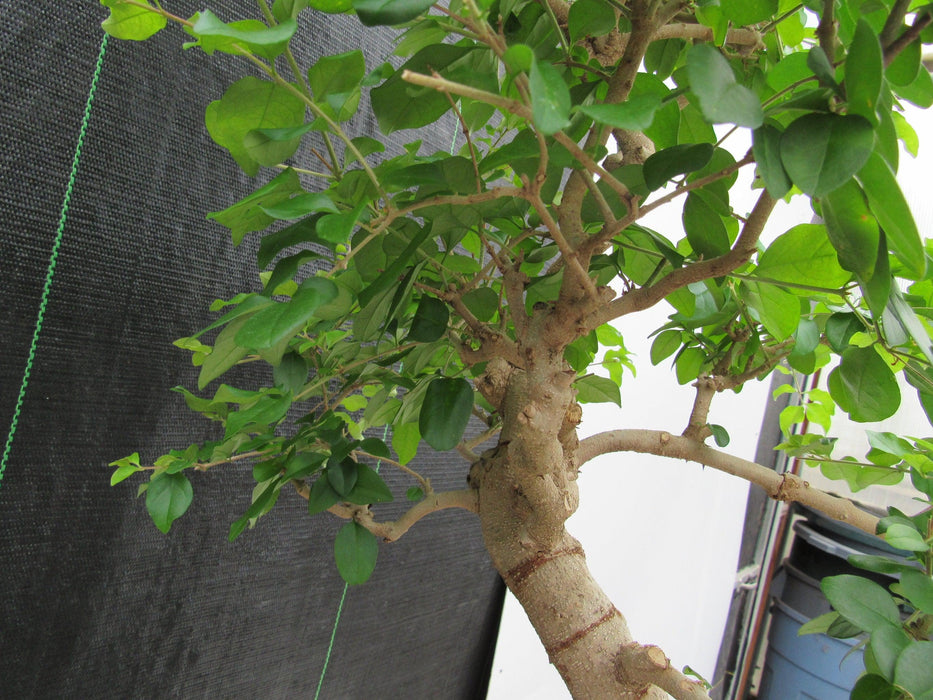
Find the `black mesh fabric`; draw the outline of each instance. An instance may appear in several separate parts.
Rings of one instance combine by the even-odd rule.
[[[217,427],[189,412],[174,385],[195,386],[197,371],[171,342],[206,325],[210,300],[229,297],[257,279],[249,244],[233,249],[224,229],[204,219],[204,213],[226,207],[256,187],[208,137],[203,126],[203,108],[237,77],[231,58],[180,50],[180,33],[171,30],[141,44],[109,40],[71,198],[60,253],[31,376],[0,492],[0,698],[314,698],[344,587],[333,563],[333,538],[341,520],[308,516],[302,499],[285,492],[276,509],[232,544],[225,541],[230,523],[246,510],[252,482],[248,468],[227,466],[194,476],[195,501],[166,537],[151,524],[133,481],[110,488],[108,462],[138,450],[145,459],[214,435]],[[13,416],[74,151],[102,35],[99,24],[107,13],[95,2],[0,0],[0,291],[0,430],[4,437]],[[467,698],[483,697],[504,589],[486,557],[475,517],[448,510],[425,519],[397,544],[381,546],[377,570],[368,585],[348,590],[320,698]],[[320,18],[302,43],[307,56],[361,47],[381,61],[390,46],[388,36],[365,38],[353,18]],[[465,469],[450,456],[424,456],[416,465],[440,489],[464,487]],[[255,9],[255,2],[229,0],[210,8],[227,21]],[[165,8],[184,17],[201,8],[198,2],[168,0]],[[448,148],[454,124],[435,132],[436,148]],[[408,484],[396,472],[382,470],[397,494]],[[374,133],[374,124],[360,120],[353,133]],[[405,504],[391,504],[379,512],[392,518]],[[232,377],[246,384],[255,367]]]

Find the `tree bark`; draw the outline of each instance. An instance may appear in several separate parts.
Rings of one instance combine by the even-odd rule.
[[[495,566],[524,609],[550,657],[574,698],[665,698],[667,694],[651,683],[670,685],[677,697],[707,697],[704,690],[672,668],[659,648],[634,645],[626,620],[591,576],[580,543],[568,534],[563,525],[578,505],[575,429],[581,415],[570,384],[574,376],[563,371],[558,355],[542,363],[529,361],[526,369],[510,368],[500,407],[504,423],[498,446],[488,451],[471,467],[470,484],[478,491],[478,507],[485,543]]]

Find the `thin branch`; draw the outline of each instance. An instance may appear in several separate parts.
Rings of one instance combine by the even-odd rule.
[[[837,520],[848,523],[872,535],[876,533],[878,518],[858,508],[853,502],[824,492],[811,486],[798,476],[789,473],[781,474],[759,464],[719,451],[691,438],[676,436],[664,431],[631,429],[604,432],[581,440],[577,453],[577,467],[581,466],[597,456],[613,452],[633,452],[693,461],[744,479],[763,488],[772,499],[783,501],[796,501],[816,509]]]
[[[450,104],[453,111],[457,117],[469,149],[475,177],[475,181],[477,193],[482,192],[482,179],[480,173],[475,149],[469,129],[460,110],[453,99],[445,90],[443,93]],[[431,71],[434,77],[442,77],[435,71]]]
[[[595,328],[615,318],[652,307],[674,291],[694,282],[722,276],[734,270],[749,260],[756,250],[758,240],[776,202],[766,191],[762,191],[754,208],[733,247],[728,253],[709,260],[703,260],[672,271],[655,284],[637,289],[625,294],[594,312],[586,322],[587,327]]]
[[[899,31],[902,26],[912,0],[896,0],[886,20],[879,37],[880,42],[882,47],[888,47],[895,39]]]
[[[418,481],[422,488],[426,493],[430,491],[430,484],[429,480],[410,468],[398,462],[387,457],[375,455],[360,449],[356,449],[351,453],[357,456],[364,456],[379,462],[387,463],[408,474]]]
[[[820,45],[830,63],[835,62],[836,24],[834,14],[834,8],[835,0],[824,0],[823,5],[823,9],[820,21],[816,30],[816,34]]]
[[[381,522],[377,521],[368,506],[360,506],[344,503],[336,504],[327,510],[333,514],[344,519],[356,521],[370,532],[388,542],[394,542],[403,536],[413,525],[426,516],[441,510],[456,508],[462,509],[475,513],[479,513],[478,492],[473,489],[430,493],[421,501],[404,513],[401,517],[394,521]],[[303,482],[293,482],[300,496],[307,499],[311,489]]]
[[[527,120],[531,121],[531,110],[520,102],[492,93],[440,77],[429,76],[413,72],[406,69],[401,73],[401,79],[414,85],[432,88],[439,91],[458,95],[493,105]]]
[[[698,24],[672,23],[659,28],[652,37],[652,41],[655,41],[674,38],[693,39],[704,41],[711,41],[715,38],[712,28]],[[752,28],[728,29],[725,39],[726,44],[756,47],[762,44],[761,34]]]
[[[702,682],[689,678],[673,667],[663,651],[657,646],[632,643],[621,646],[616,658],[616,664],[622,677],[635,678],[660,688],[679,700],[709,700],[709,696]],[[632,691],[638,691],[642,688],[633,688]]]
[[[885,67],[889,66],[898,55],[919,37],[922,31],[933,22],[933,14],[929,12],[916,17],[914,23],[899,37],[886,47],[884,54],[884,63]]]

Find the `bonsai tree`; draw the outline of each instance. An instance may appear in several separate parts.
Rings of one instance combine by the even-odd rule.
[[[428,514],[455,507],[476,513],[493,564],[523,607],[574,697],[707,697],[706,684],[673,668],[659,647],[634,642],[625,619],[590,576],[581,547],[563,527],[578,505],[577,473],[590,459],[609,452],[650,454],[692,461],[747,479],[778,500],[799,501],[913,552],[908,564],[865,559],[860,564],[903,574],[893,593],[859,577],[836,577],[823,586],[837,610],[811,627],[870,635],[862,697],[931,697],[933,593],[930,510],[880,519],[843,499],[723,451],[729,434],[707,418],[714,397],[779,370],[809,373],[832,362],[827,391],[811,390],[782,419],[827,429],[836,406],[860,422],[888,419],[902,404],[899,374],[916,390],[921,409],[933,416],[933,349],[928,318],[933,290],[927,250],[895,178],[901,144],[915,155],[918,139],[901,112],[905,101],[927,108],[933,101],[933,81],[921,64],[922,44],[933,41],[933,5],[905,0],[463,0],[258,0],[256,18],[219,17],[209,10],[181,18],[156,0],[101,0],[110,11],[103,27],[115,37],[141,41],[173,22],[191,48],[241,57],[245,74],[205,109],[207,131],[259,185],[247,198],[209,215],[238,243],[256,237],[260,287],[212,305],[221,315],[207,327],[178,342],[201,368],[197,392],[179,388],[191,409],[218,423],[217,440],[170,452],[145,465],[137,453],[115,462],[114,484],[143,471],[146,508],[164,533],[190,506],[194,472],[249,463],[256,481],[251,504],[230,529],[231,540],[271,510],[280,497],[304,497],[310,514],[345,519],[335,542],[336,566],[348,584],[365,583],[376,563],[379,540],[393,542]],[[669,306],[670,318],[654,335],[650,361],[671,363],[676,381],[696,388],[687,426],[625,427],[578,440],[582,402],[620,402],[626,318],[661,304]],[[925,499],[933,497],[933,441],[873,432],[867,459],[832,456],[833,440],[821,432],[797,431],[781,447],[855,487],[910,479]],[[313,24],[321,11],[347,14],[346,21],[399,28],[396,67],[351,50],[300,66],[289,47],[300,21]],[[441,492],[407,465],[423,444],[464,456],[463,489]],[[808,197],[819,223],[801,222],[767,243],[760,236],[778,199]],[[378,504],[394,498],[375,468],[381,463],[411,477],[410,509],[396,521],[380,520]],[[350,129],[353,116],[370,109],[384,135],[403,130],[408,146],[390,153],[379,139]],[[417,132],[443,119],[460,131],[451,152],[426,152]],[[266,384],[240,388],[216,381],[237,364],[255,361],[269,364]],[[682,229],[653,231],[642,218],[663,206],[681,211]],[[732,204],[740,170],[754,173],[755,204],[747,211]],[[483,427],[463,436],[472,417]]]

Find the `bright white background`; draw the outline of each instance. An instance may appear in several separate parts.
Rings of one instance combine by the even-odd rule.
[[[605,455],[585,465],[580,476],[580,509],[568,522],[569,531],[582,542],[592,573],[629,622],[634,638],[641,642],[659,644],[677,668],[689,665],[709,680],[713,674],[733,588],[748,488],[744,481],[695,464],[633,454]],[[654,368],[649,362],[650,334],[666,321],[672,311],[663,301],[656,309],[622,319],[617,323],[638,369],[637,378],[626,372],[622,382],[622,409],[610,404],[586,404],[580,437],[621,427],[642,427],[680,433],[686,424],[693,398],[693,388],[677,386],[669,360]],[[517,601],[508,593],[490,684],[488,700],[563,700],[570,697]],[[766,401],[770,400],[767,383],[751,382],[737,395],[729,393],[715,397],[709,421],[725,426],[731,436],[730,453],[753,460]],[[933,236],[933,194],[928,164],[902,153],[899,176],[923,236]],[[781,203],[766,228],[765,241],[797,224],[810,221],[812,215],[806,199],[797,196],[789,205]],[[679,217],[683,201],[645,223],[675,240],[683,236]],[[933,125],[931,114],[914,110],[907,116],[919,133],[924,155],[930,153]],[[750,167],[733,190],[735,198],[744,189],[749,199],[732,203],[737,213],[748,213],[758,193],[749,193]],[[741,157],[747,148],[747,138],[737,134],[726,146]],[[905,402],[915,403],[914,397],[905,395]]]

